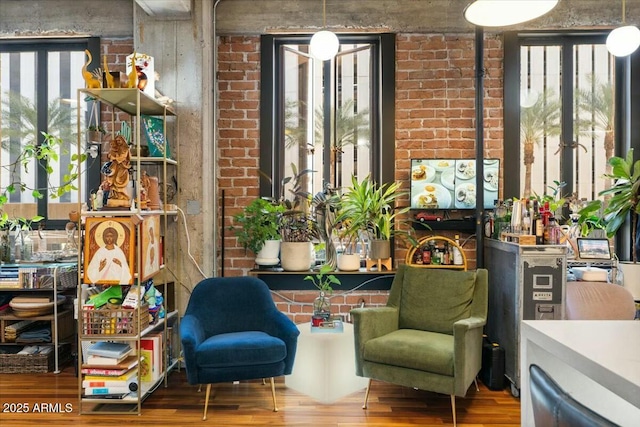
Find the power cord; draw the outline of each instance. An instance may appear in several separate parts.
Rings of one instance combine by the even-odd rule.
[[[207,277],[191,253],[191,245],[189,232],[187,227],[187,223],[186,216],[183,210],[177,206],[176,207],[177,211],[182,215],[185,232],[187,241],[187,254],[202,276],[206,279]]]

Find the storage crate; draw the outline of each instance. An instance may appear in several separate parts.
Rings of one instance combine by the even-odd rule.
[[[105,338],[128,337],[135,337],[143,330],[149,326],[149,320],[148,305],[144,305],[140,308],[133,309],[125,308],[112,309],[106,308],[95,309],[91,307],[84,307],[82,310],[82,329],[81,334],[83,338]],[[138,314],[141,310],[140,321],[138,321],[139,315]]]
[[[52,347],[52,351],[47,354],[16,354],[23,348],[18,346],[4,349],[7,353],[0,354],[0,374],[13,373],[44,373],[53,371],[55,360],[55,351]],[[69,344],[63,344],[59,346],[59,364],[69,360],[71,355]]]

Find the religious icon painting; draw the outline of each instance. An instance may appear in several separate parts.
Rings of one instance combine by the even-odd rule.
[[[135,251],[135,226],[128,217],[124,218],[113,217],[107,218],[101,218],[87,217],[86,222],[84,257],[84,282],[92,284],[108,284],[115,285],[120,284],[124,285],[133,283]]]
[[[150,216],[146,216],[142,222],[140,230],[142,251],[141,256],[141,271],[142,281],[145,281],[149,279],[159,271],[161,266],[160,262],[161,256],[160,252],[161,248],[160,241],[160,217],[157,215],[152,215]]]

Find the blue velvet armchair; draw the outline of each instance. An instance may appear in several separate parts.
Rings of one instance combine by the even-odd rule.
[[[250,277],[208,278],[197,284],[192,293],[183,319],[180,324],[180,333],[188,381],[192,384],[207,384],[203,420],[206,420],[209,397],[212,383],[270,378],[274,408],[277,412],[274,377],[291,374],[293,368],[299,331],[293,322],[276,308],[266,283],[256,278]]]

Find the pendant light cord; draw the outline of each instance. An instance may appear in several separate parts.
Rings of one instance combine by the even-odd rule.
[[[626,22],[626,0],[622,0],[622,24],[623,26]]]
[[[326,0],[323,0],[323,28],[326,28]],[[624,3],[624,1],[626,0],[623,0],[623,5]]]

